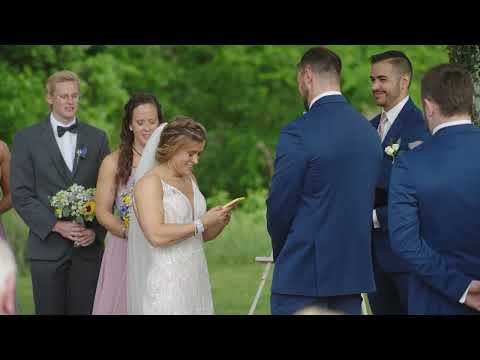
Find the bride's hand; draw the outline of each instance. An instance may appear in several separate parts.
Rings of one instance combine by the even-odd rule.
[[[224,209],[220,206],[211,209],[202,216],[201,220],[205,228],[207,228],[211,226],[220,225],[225,225],[229,222],[231,209]]]

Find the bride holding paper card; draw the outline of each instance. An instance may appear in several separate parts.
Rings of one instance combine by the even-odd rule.
[[[128,314],[213,314],[214,311],[207,265],[202,243],[216,238],[228,223],[231,211],[237,204],[226,207],[218,206],[207,211],[205,199],[198,187],[197,182],[192,172],[193,166],[197,164],[206,142],[206,131],[202,125],[187,117],[178,117],[169,123],[161,125],[152,135],[145,148],[135,176],[134,199],[128,238]]]

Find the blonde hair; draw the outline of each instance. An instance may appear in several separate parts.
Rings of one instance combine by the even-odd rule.
[[[65,70],[54,73],[47,80],[45,88],[46,92],[46,95],[53,96],[55,91],[56,85],[58,83],[70,81],[76,82],[79,88],[80,88],[80,80],[79,78],[74,72],[66,70]]]
[[[207,135],[204,126],[191,118],[186,116],[177,116],[168,123],[163,130],[156,154],[156,160],[161,163],[164,163],[170,160],[177,151],[185,145],[188,141],[205,142],[207,139]]]

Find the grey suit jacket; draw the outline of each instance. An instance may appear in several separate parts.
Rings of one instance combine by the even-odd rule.
[[[57,220],[47,198],[75,183],[82,185],[88,188],[96,186],[98,171],[102,161],[109,152],[108,142],[105,132],[96,128],[80,122],[77,131],[77,150],[83,146],[87,148],[87,154],[83,157],[75,156],[73,171],[71,172],[65,163],[55,139],[49,118],[44,121],[20,131],[14,136],[11,164],[11,189],[13,206],[23,220],[29,228],[28,247],[28,257],[32,260],[57,260],[69,252],[73,246],[73,242],[51,231]],[[105,236],[105,229],[95,221],[87,226],[96,231],[96,238],[95,243],[82,249],[82,254],[95,256],[103,245],[103,240]]]

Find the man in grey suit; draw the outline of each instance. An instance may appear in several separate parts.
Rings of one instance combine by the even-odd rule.
[[[62,71],[54,74],[46,81],[46,96],[51,112],[45,120],[17,133],[13,142],[11,169],[11,182],[13,206],[29,228],[28,247],[28,256],[30,261],[34,299],[37,314],[74,314],[87,315],[91,314],[103,251],[104,228],[95,221],[85,227],[70,221],[61,221],[56,218],[48,198],[75,183],[89,188],[96,186],[98,170],[103,159],[110,152],[105,132],[78,121],[76,115],[80,95],[79,78],[74,72]]]

